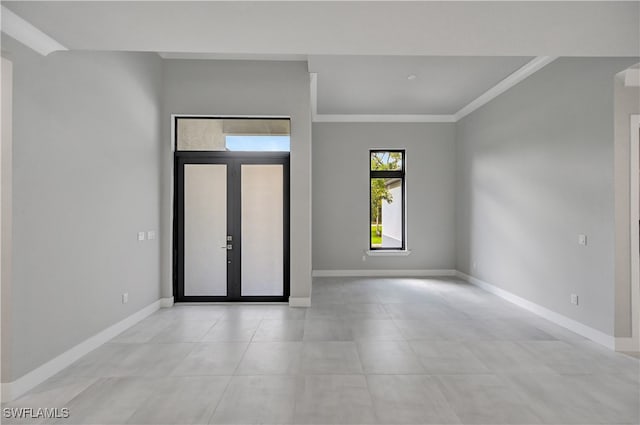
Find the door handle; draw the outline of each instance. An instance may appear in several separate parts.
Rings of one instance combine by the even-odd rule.
[[[229,244],[225,246],[222,246],[219,248],[223,249],[232,250],[232,246],[233,245]]]

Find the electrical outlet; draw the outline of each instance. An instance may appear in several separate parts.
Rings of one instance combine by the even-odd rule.
[[[145,239],[145,232],[138,232],[137,237],[138,241],[144,241]]]
[[[124,304],[128,303],[128,293],[123,293],[122,296],[122,304]]]
[[[473,262],[472,264],[472,268],[475,272],[477,269],[477,262]]]
[[[362,261],[365,262],[366,262],[366,255],[363,255],[362,257]]]
[[[583,234],[579,234],[578,237],[578,244],[584,246],[588,245],[587,244],[587,236]]]
[[[154,231],[148,231],[147,234],[147,239],[150,240],[154,240],[156,237],[156,232]]]
[[[571,304],[576,305],[577,307],[578,303],[578,295],[576,294],[571,294],[570,300]]]

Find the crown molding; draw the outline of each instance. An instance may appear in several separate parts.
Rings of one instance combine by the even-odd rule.
[[[382,123],[455,123],[455,115],[438,115],[416,114],[317,114],[313,120],[315,122],[342,122],[365,123],[373,123],[377,122]]]
[[[4,6],[1,6],[1,28],[2,32],[11,37],[40,54],[46,56],[55,51],[66,51],[68,49],[57,41],[46,34]]]
[[[554,61],[558,57],[544,56],[538,56],[514,72],[471,102],[454,114],[456,122],[489,102],[547,65]]]
[[[307,55],[295,54],[253,54],[217,53],[195,52],[158,52],[158,55],[164,59],[168,59],[203,60],[223,60],[256,61],[298,61],[307,62]]]

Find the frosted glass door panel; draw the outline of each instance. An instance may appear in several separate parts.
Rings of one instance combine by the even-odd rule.
[[[227,296],[227,253],[226,246],[227,224],[227,166],[223,164],[186,164],[184,170],[184,296]]]
[[[241,279],[242,285],[241,296],[283,296],[283,166],[279,164],[242,164],[241,169],[241,200],[242,246]]]

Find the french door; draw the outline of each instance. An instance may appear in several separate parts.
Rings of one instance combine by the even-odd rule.
[[[289,294],[289,153],[205,152],[179,153],[176,158],[176,259],[177,264],[176,289],[177,301],[287,301]]]

